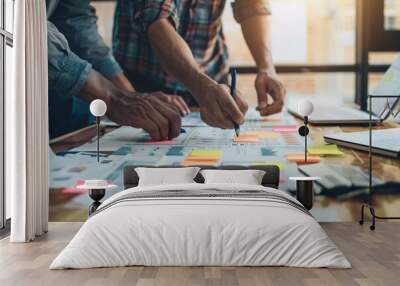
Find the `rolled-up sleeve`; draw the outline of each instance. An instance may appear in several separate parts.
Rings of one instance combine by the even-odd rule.
[[[70,50],[67,40],[57,29],[51,22],[48,22],[48,74],[49,100],[50,104],[58,101],[58,99],[63,99],[78,95],[86,81],[92,67],[90,63],[82,59]]]
[[[146,31],[151,24],[157,20],[162,19],[168,19],[177,30],[178,28],[179,22],[177,14],[177,5],[176,0],[146,0],[144,1],[135,1],[136,3],[135,11],[134,16],[135,20],[141,22],[143,31]]]
[[[110,48],[106,46],[97,29],[97,18],[95,10],[90,4],[90,0],[61,0],[56,9],[49,19],[65,37],[67,40],[70,48],[76,55],[92,64],[93,68],[105,76],[112,76],[122,72],[121,68],[112,55]]]
[[[271,13],[271,8],[269,0],[237,0],[231,4],[233,9],[233,12],[235,20],[239,23],[246,19],[247,18],[258,15],[270,15]]]

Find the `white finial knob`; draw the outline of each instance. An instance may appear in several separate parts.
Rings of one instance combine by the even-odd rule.
[[[90,105],[90,111],[93,115],[97,117],[101,117],[101,116],[105,115],[106,111],[107,111],[107,107],[106,103],[102,100],[98,99],[94,100],[93,100]]]
[[[307,100],[302,100],[298,105],[298,112],[301,116],[305,117],[311,115],[314,109],[314,106],[311,101]]]

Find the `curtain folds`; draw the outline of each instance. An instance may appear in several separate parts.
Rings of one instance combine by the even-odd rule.
[[[11,233],[10,242],[26,242],[30,241],[46,232],[48,227],[48,106],[47,41],[47,22],[45,0],[20,0],[15,2],[15,23],[13,56],[15,64],[13,74],[13,92],[10,98],[5,99],[7,103],[6,120],[6,137],[7,151],[6,160],[8,169],[6,175],[6,185],[11,191]]]

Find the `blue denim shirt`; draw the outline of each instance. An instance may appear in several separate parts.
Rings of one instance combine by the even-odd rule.
[[[107,77],[117,74],[123,71],[113,57],[110,48],[106,46],[98,32],[97,27],[97,17],[95,13],[95,9],[90,5],[90,0],[46,0],[48,24],[48,50],[49,96],[50,136],[54,137],[85,126],[87,125],[88,117],[87,113],[88,109],[87,104],[74,96],[78,95],[86,80],[92,68]]]

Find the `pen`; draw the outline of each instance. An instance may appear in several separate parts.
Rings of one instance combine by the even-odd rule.
[[[235,69],[232,69],[231,72],[231,83],[230,92],[233,98],[235,98],[236,94],[236,83],[237,73]],[[240,132],[240,125],[235,122],[233,122],[236,135],[237,136],[239,136]]]

